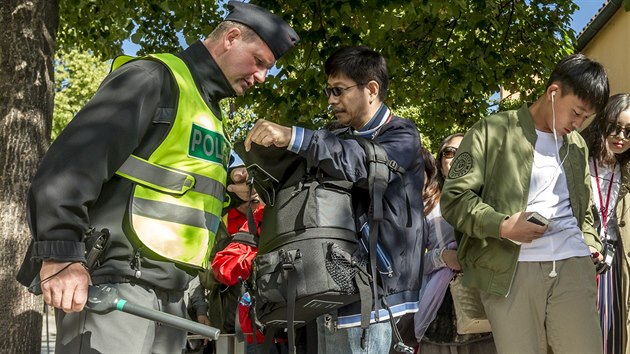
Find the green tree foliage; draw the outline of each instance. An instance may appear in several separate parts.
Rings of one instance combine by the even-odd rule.
[[[518,92],[524,100],[530,100],[541,92],[537,78],[545,78],[558,60],[573,50],[576,35],[569,26],[571,14],[577,9],[577,4],[567,0],[551,2],[547,0],[520,1],[516,0],[415,0],[405,1],[383,0],[340,0],[332,1],[310,0],[259,0],[254,2],[282,16],[295,28],[302,39],[297,48],[279,61],[277,74],[268,78],[267,83],[235,101],[238,107],[251,107],[253,115],[286,124],[298,124],[309,127],[320,127],[332,118],[321,90],[325,82],[322,64],[341,45],[366,45],[380,51],[388,59],[391,81],[387,102],[396,113],[415,106],[411,117],[432,141],[441,140],[454,126],[465,129],[490,111],[489,97],[501,86],[512,92]],[[129,38],[142,47],[141,53],[181,50],[177,33],[182,33],[188,43],[207,35],[225,13],[225,2],[190,1],[124,0],[62,0],[60,4],[60,25],[59,42],[61,46],[71,45],[92,50],[108,58],[120,52],[122,40]]]
[[[162,0],[61,0],[59,6],[59,20],[58,47],[75,47],[81,50],[92,50],[99,55],[109,59],[121,54],[122,42],[127,39],[141,46],[140,55],[155,52],[174,52],[182,49],[177,34],[182,33],[188,44],[208,34],[224,15],[224,11],[215,1],[199,0],[174,1]]]
[[[262,95],[276,95],[282,98],[265,101],[260,107],[265,116],[308,124],[311,116],[325,112],[325,100],[319,99],[325,78],[320,68],[323,61],[340,45],[363,44],[381,51],[388,60],[391,78],[388,102],[396,112],[401,107],[418,107],[417,116],[411,117],[420,125],[431,126],[438,132],[450,129],[455,125],[466,128],[488,112],[490,96],[502,86],[512,92],[519,92],[524,99],[530,99],[540,92],[534,79],[547,76],[559,58],[571,52],[575,34],[569,27],[570,16],[576,9],[576,5],[569,1],[506,1],[384,1],[353,0],[341,1],[278,1],[260,0],[260,4],[282,14],[297,27],[302,40],[298,48],[281,61],[282,71],[265,86],[257,90]],[[243,99],[252,101],[256,97],[249,96]]]
[[[88,52],[82,52],[75,49],[70,50],[62,50],[57,52],[55,63],[55,100],[51,138],[54,140],[73,117],[87,102],[93,95],[96,91],[100,83],[109,71],[110,67],[110,63],[102,60]]]
[[[244,140],[247,134],[253,127],[257,118],[254,112],[256,105],[244,107],[245,106],[238,107],[232,98],[231,100],[223,100],[221,103],[221,107],[228,136],[229,136],[231,142]]]

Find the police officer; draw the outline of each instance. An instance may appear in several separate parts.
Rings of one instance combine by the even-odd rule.
[[[180,316],[185,316],[183,293],[196,270],[204,267],[219,224],[224,202],[230,145],[224,134],[219,105],[220,99],[241,95],[254,84],[264,82],[268,69],[299,40],[297,34],[279,17],[256,5],[229,1],[229,14],[205,40],[197,42],[178,54],[163,54],[137,58],[116,58],[111,72],[92,99],[88,102],[51,146],[33,180],[28,198],[29,222],[34,237],[17,280],[31,286],[36,275],[40,276],[44,302],[56,308],[57,330],[56,351],[62,353],[181,352],[185,344],[185,332],[120,312],[98,315],[84,311],[89,284],[109,284],[117,289],[121,297],[131,302]],[[97,268],[86,270],[84,235],[90,227],[109,230],[110,240]]]

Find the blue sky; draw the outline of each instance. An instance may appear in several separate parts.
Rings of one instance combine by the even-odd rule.
[[[571,27],[576,31],[576,35],[579,34],[584,27],[597,12],[601,7],[605,1],[603,0],[576,0],[575,3],[580,7],[573,15]]]

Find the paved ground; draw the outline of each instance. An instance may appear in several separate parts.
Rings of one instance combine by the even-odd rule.
[[[43,321],[41,341],[41,354],[54,354],[56,333],[56,329],[54,315],[54,311],[50,309],[47,320],[46,312],[43,315]],[[233,339],[226,336],[222,336],[217,343],[217,353],[233,354],[240,354],[244,353],[243,343],[232,342],[230,346],[230,341]],[[192,351],[188,353],[201,353]],[[46,326],[48,322],[48,329]]]
[[[54,316],[54,311],[49,308],[48,315],[47,317],[45,312],[43,315],[43,320],[41,342],[41,354],[54,354],[54,346],[56,335],[56,330]],[[48,323],[48,328],[46,327]]]

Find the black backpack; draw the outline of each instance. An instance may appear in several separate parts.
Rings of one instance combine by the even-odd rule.
[[[289,349],[294,348],[294,328],[350,304],[361,300],[361,326],[364,330],[369,326],[370,311],[377,308],[377,285],[369,274],[376,274],[376,250],[378,238],[378,223],[382,218],[382,205],[383,195],[388,183],[390,171],[404,173],[403,169],[397,166],[393,160],[388,160],[386,152],[378,143],[361,137],[345,135],[341,137],[356,139],[364,149],[369,163],[368,193],[370,201],[370,235],[368,244],[369,254],[359,243],[353,193],[358,193],[351,182],[335,179],[323,174],[321,170],[307,171],[305,160],[283,149],[254,147],[249,153],[240,152],[247,165],[251,181],[266,205],[261,226],[258,254],[254,260],[254,276],[257,319],[268,328],[288,328]],[[278,167],[280,160],[285,165]]]

